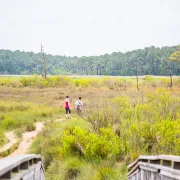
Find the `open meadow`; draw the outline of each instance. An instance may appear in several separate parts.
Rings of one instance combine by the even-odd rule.
[[[5,133],[13,131],[18,139],[16,146],[4,152],[0,152],[0,156],[6,156],[10,154],[17,148],[22,138],[22,133],[35,130],[35,122],[43,122],[45,126],[39,135],[34,139],[33,143],[28,152],[34,153],[42,155],[46,170],[46,178],[50,180],[60,179],[95,180],[107,180],[126,179],[126,166],[133,161],[140,155],[146,155],[167,154],[180,155],[180,77],[173,77],[173,87],[169,87],[170,82],[168,77],[159,77],[147,76],[139,77],[139,91],[137,90],[136,77],[83,77],[51,76],[45,79],[37,75],[29,77],[0,77],[0,148],[9,142]],[[70,96],[72,107],[72,114],[70,119],[66,120],[63,101],[67,95]],[[85,103],[82,116],[78,116],[74,104],[78,97],[82,97],[82,101]]]

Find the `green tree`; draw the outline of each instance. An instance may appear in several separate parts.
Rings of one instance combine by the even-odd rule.
[[[176,51],[171,54],[169,58],[169,60],[178,61],[180,61],[180,44],[179,44]]]
[[[170,55],[169,58],[170,61],[179,61],[180,63],[180,45],[178,45],[177,50]],[[172,79],[172,69],[169,63],[168,64],[169,69],[170,81],[170,87],[172,87],[172,82],[173,84]]]

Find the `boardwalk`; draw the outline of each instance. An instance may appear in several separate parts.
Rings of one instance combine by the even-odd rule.
[[[12,157],[8,157],[0,160],[0,179],[9,180],[9,179],[16,180],[43,180],[45,179],[44,174],[44,169],[41,161],[41,157],[38,155],[29,154],[25,155],[21,155]]]
[[[180,156],[172,156],[164,155],[160,155],[158,156],[141,156],[133,163],[128,166],[128,180],[180,180]]]

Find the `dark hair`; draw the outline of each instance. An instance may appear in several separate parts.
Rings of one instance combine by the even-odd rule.
[[[66,98],[69,98],[69,96],[66,96]]]
[[[81,97],[78,98],[81,100]]]

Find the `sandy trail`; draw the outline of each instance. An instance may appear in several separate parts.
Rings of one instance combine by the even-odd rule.
[[[8,156],[11,156],[22,155],[27,153],[27,151],[31,145],[33,141],[33,139],[37,136],[44,126],[44,123],[42,122],[36,122],[35,124],[36,130],[29,132],[27,132],[23,133],[22,138],[22,140],[19,145],[17,149]]]
[[[18,144],[18,148],[15,151],[8,155],[8,157],[13,156],[26,154],[28,150],[33,142],[34,138],[40,133],[44,126],[44,123],[42,122],[36,122],[35,125],[36,129],[34,131],[28,132],[24,132],[22,136],[22,139],[19,145]],[[14,131],[10,131],[12,132],[8,132],[5,134],[8,139],[9,142],[1,148],[0,149],[0,153],[5,151],[11,148],[11,146],[13,146],[16,142],[17,144],[18,139],[15,136]],[[59,118],[58,120],[57,118],[55,122],[59,122],[65,120],[64,118]]]
[[[17,144],[17,138],[15,136],[14,131],[10,131],[12,132],[6,132],[5,135],[7,138],[9,142],[6,144],[1,148],[0,149],[0,153],[1,153],[11,148],[11,146],[13,146],[16,142]]]

